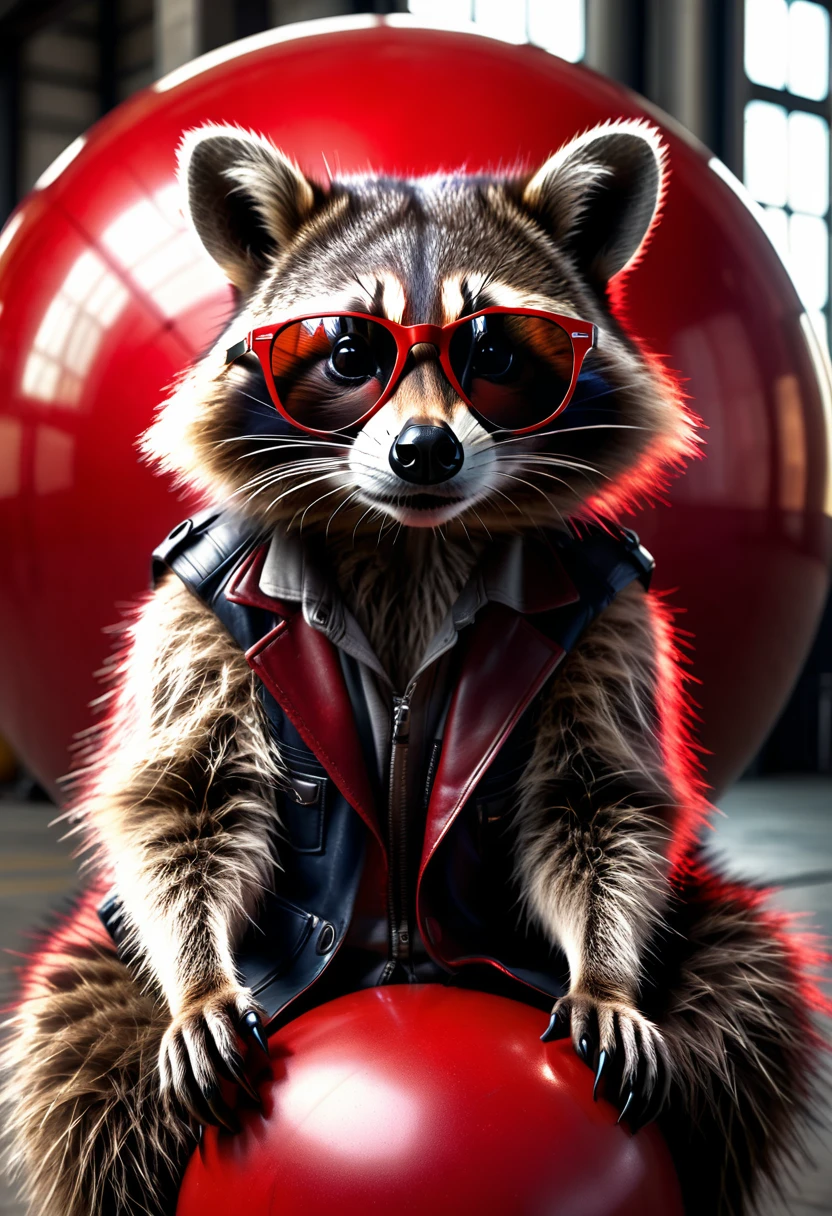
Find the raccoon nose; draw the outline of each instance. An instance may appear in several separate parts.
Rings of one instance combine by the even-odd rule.
[[[401,480],[420,485],[435,485],[450,479],[463,467],[464,453],[462,446],[451,428],[446,423],[434,424],[411,420],[404,428],[391,447],[389,461],[391,468]]]

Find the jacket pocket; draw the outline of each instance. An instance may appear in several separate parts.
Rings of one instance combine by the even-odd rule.
[[[320,854],[324,851],[328,781],[326,777],[310,773],[290,770],[288,772],[288,784],[283,794],[281,820],[284,834],[293,850],[301,854]]]
[[[237,965],[244,983],[255,995],[287,970],[303,949],[316,927],[321,924],[320,918],[271,892],[263,903],[258,926],[247,933],[238,952]]]
[[[302,854],[320,854],[324,850],[329,781],[325,771],[314,756],[288,744],[280,743],[279,748],[287,780],[286,788],[282,792],[280,819],[284,837],[295,852]]]

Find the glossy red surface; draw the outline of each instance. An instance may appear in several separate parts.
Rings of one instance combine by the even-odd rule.
[[[396,986],[355,993],[309,1012],[287,1026],[270,1040],[274,1078],[259,1085],[265,1112],[242,1111],[242,1131],[235,1137],[209,1128],[184,1178],[176,1216],[218,1216],[243,1210],[250,1216],[362,1216],[369,1211],[398,1216],[545,1216],[683,1216],[679,1189],[667,1148],[654,1125],[633,1136],[616,1122],[617,1110],[603,1100],[592,1103],[592,1075],[567,1043],[540,1044],[547,1015],[504,998],[434,986]]]
[[[268,133],[312,174],[324,179],[326,168],[422,173],[464,165],[469,169],[522,159],[535,165],[566,139],[599,120],[647,113],[639,99],[591,73],[532,48],[356,18],[357,29],[286,39],[286,30],[215,56],[123,104],[91,131],[80,153],[50,185],[28,197],[5,233],[0,261],[0,525],[5,570],[0,585],[0,726],[47,781],[65,769],[70,735],[89,723],[87,703],[95,691],[91,673],[107,651],[101,631],[146,584],[149,551],[189,507],[136,462],[134,442],[166,386],[188,359],[211,340],[231,306],[230,290],[184,226],[173,187],[174,151],[182,130],[207,120],[230,121]],[[695,668],[712,780],[719,785],[744,765],[777,714],[807,649],[826,590],[829,549],[827,422],[793,287],[754,218],[702,153],[672,127],[666,131],[672,172],[662,221],[646,255],[626,283],[626,312],[632,326],[676,371],[709,429],[707,453],[673,488],[670,503],[641,515],[635,522],[658,557],[658,587],[671,588],[696,639]]]

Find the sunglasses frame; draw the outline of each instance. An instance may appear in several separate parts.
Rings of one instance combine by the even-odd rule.
[[[231,364],[251,351],[259,358],[272,401],[283,418],[298,430],[317,435],[332,435],[363,424],[382,408],[394,393],[402,376],[410,351],[419,344],[429,344],[436,348],[442,370],[454,390],[474,413],[490,426],[494,425],[481,415],[463,390],[452,368],[449,354],[451,341],[457,329],[482,316],[505,314],[538,317],[555,323],[565,332],[572,345],[573,359],[572,377],[567,393],[558,408],[538,423],[522,428],[499,427],[500,431],[513,434],[524,434],[536,431],[547,425],[566,409],[574,393],[586,354],[596,345],[598,327],[577,318],[541,309],[492,305],[442,326],[433,324],[404,325],[386,318],[360,311],[340,310],[302,314],[278,323],[256,327],[226,352],[226,364]],[[396,342],[397,358],[388,382],[376,403],[359,418],[347,426],[333,430],[323,430],[307,426],[293,419],[280,402],[271,365],[272,346],[284,328],[302,321],[332,317],[353,317],[374,322],[388,331]]]

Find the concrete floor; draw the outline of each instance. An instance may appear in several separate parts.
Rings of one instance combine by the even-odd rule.
[[[808,913],[805,923],[832,938],[832,779],[763,779],[742,783],[721,800],[722,815],[716,819],[710,847],[737,875],[756,878],[781,888],[774,902],[783,907]],[[29,933],[49,909],[59,906],[72,895],[76,874],[66,845],[59,842],[57,830],[49,826],[52,808],[39,804],[22,804],[0,800],[0,947],[6,954],[0,969],[0,1007],[5,1007],[12,996],[16,955],[25,950]],[[815,1216],[819,1213],[832,1213],[832,1087],[828,1088],[826,1106],[829,1119],[814,1145],[815,1166],[803,1176],[792,1208],[775,1201],[761,1209],[760,1216]],[[0,1176],[0,1216],[24,1215]]]

